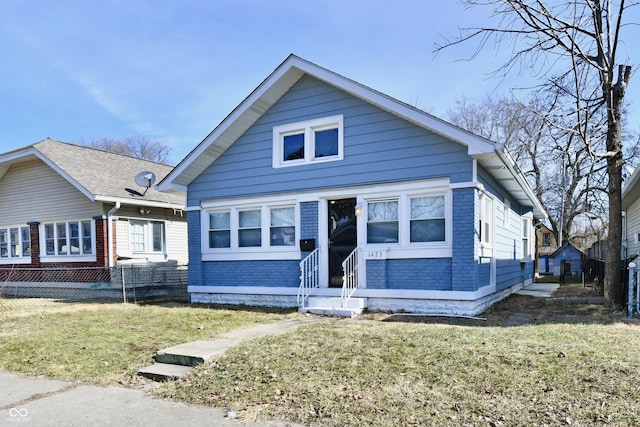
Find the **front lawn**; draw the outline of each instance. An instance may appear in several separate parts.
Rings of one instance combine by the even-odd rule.
[[[604,307],[587,306],[566,316],[549,310],[568,310],[560,305],[540,306],[534,298],[514,294],[485,314],[487,320],[467,320],[468,326],[445,324],[438,319],[380,315],[351,320],[337,319],[302,327],[288,333],[249,341],[231,350],[221,358],[198,368],[179,381],[162,385],[155,393],[162,397],[234,411],[241,420],[290,420],[306,425],[339,426],[362,426],[453,425],[458,426],[609,425],[613,426],[640,425],[640,326],[636,320],[628,321],[618,313],[603,313]],[[96,384],[136,385],[136,369],[151,363],[155,351],[172,345],[210,337],[229,330],[299,315],[291,311],[275,312],[238,308],[231,309],[217,308],[142,306],[123,304],[97,304],[89,305],[67,305],[32,315],[4,315],[0,325],[0,369]],[[531,323],[511,326],[515,306],[525,311],[526,305],[518,301],[528,298],[535,303],[528,308],[544,315],[532,318]]]
[[[216,406],[237,413],[246,420],[283,419],[310,425],[335,426],[473,426],[640,425],[640,326],[621,323],[611,324],[553,323],[512,327],[466,327],[419,323],[342,320],[305,327],[286,335],[253,341],[232,350],[222,359],[200,367],[183,380],[163,386],[161,396],[188,402]]]
[[[286,318],[297,313],[289,311],[273,312],[245,309],[209,309],[183,305],[171,306],[146,306],[113,303],[109,304],[62,304],[44,307],[38,312],[14,312],[5,312],[0,322],[0,369],[16,372],[49,376],[53,378],[103,384],[128,384],[136,381],[137,370],[152,363],[156,351],[171,346],[213,336],[227,331],[260,323],[266,323]]]

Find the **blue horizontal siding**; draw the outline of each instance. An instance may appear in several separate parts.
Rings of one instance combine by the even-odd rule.
[[[496,290],[499,291],[523,282],[525,280],[532,278],[533,270],[533,263],[522,263],[518,260],[503,260],[496,260]]]
[[[464,182],[472,179],[472,163],[465,146],[448,140],[311,77],[306,76],[301,79],[223,154],[188,186],[188,203],[191,207],[206,199],[253,196],[317,190],[435,178],[450,177],[451,182]],[[273,169],[272,164],[272,131],[274,126],[335,115],[344,115],[344,159],[340,161]]]

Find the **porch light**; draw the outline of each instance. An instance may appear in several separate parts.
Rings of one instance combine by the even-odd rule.
[[[362,206],[360,202],[358,202],[355,207],[355,215],[358,216],[362,213]]]

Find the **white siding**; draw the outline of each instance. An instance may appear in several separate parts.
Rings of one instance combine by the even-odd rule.
[[[640,243],[636,243],[636,237],[640,231],[640,199],[631,205],[627,210],[626,215],[626,219],[627,223],[626,228],[627,252],[627,256],[637,255],[640,250]]]
[[[137,258],[143,255],[131,253],[129,220],[157,221],[162,221],[165,223],[166,243],[166,261],[177,261],[180,263],[188,263],[187,227],[186,216],[179,213],[174,214],[172,209],[151,208],[146,208],[144,214],[140,214],[140,206],[133,206],[125,206],[113,214],[120,219],[116,223],[116,253],[120,256]],[[150,256],[148,261],[165,261],[159,259],[155,256]],[[146,214],[146,209],[150,212]]]
[[[101,213],[99,204],[92,202],[76,188],[57,173],[41,161],[31,161],[13,165],[3,177],[0,183],[0,225],[7,224],[25,224],[30,221],[44,222],[58,220],[83,219],[89,219]]]

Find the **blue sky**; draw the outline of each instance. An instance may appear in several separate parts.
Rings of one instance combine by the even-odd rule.
[[[138,134],[173,147],[169,163],[176,164],[291,53],[441,117],[461,97],[479,98],[487,94],[505,94],[511,86],[528,82],[525,74],[503,81],[488,76],[508,54],[490,44],[475,60],[466,62],[474,43],[433,55],[434,43],[457,33],[458,27],[481,25],[490,12],[480,7],[467,12],[455,1],[432,1],[258,0],[84,0],[3,0],[0,22],[0,152],[22,147],[48,137],[76,144],[106,137],[117,138]],[[637,56],[631,58],[635,71],[626,97],[640,108],[640,30],[635,26],[624,47]],[[637,129],[640,125],[638,110],[633,113]]]

